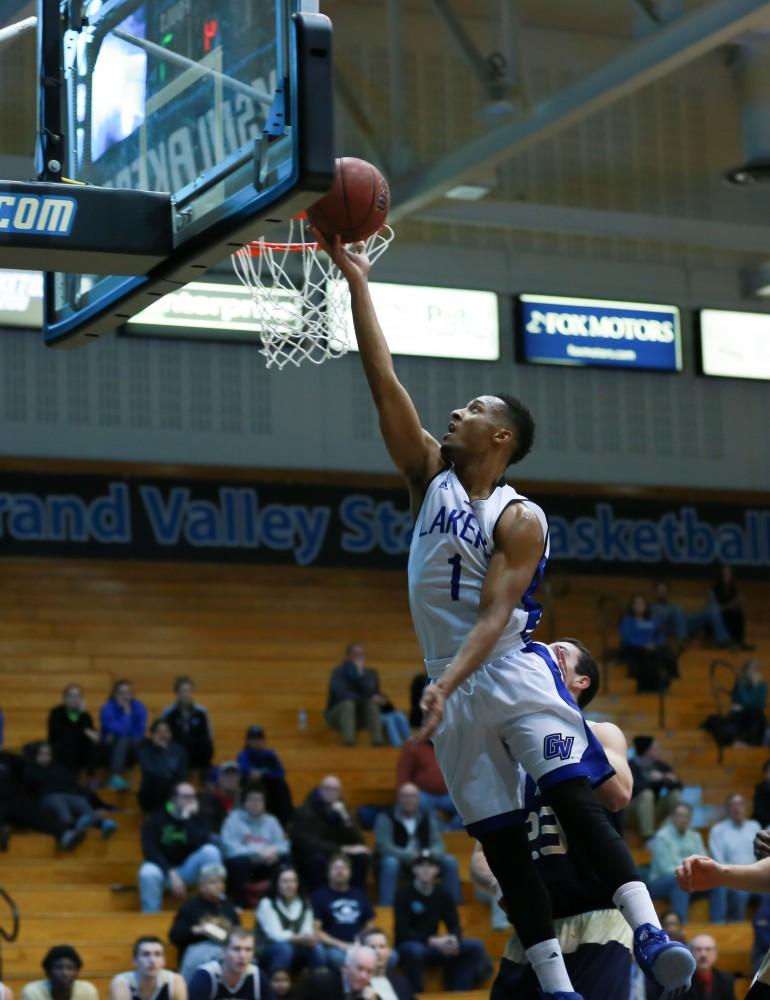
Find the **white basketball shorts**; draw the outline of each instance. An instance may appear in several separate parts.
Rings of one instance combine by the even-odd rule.
[[[595,787],[615,774],[600,744],[587,726],[580,711],[566,687],[546,645],[533,642],[494,661],[484,664],[447,699],[444,719],[433,737],[437,759],[451,796],[469,833],[475,837],[486,831],[526,822],[524,784],[520,779],[519,763],[543,790],[572,777],[586,776]],[[432,680],[439,679],[445,667],[429,668]]]

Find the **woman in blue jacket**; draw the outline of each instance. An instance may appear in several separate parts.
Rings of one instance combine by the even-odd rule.
[[[135,749],[144,737],[147,725],[148,713],[143,703],[133,697],[132,683],[124,678],[115,682],[109,698],[100,711],[101,744],[106,748],[110,775],[108,786],[115,790],[127,790],[130,786],[123,776],[125,770],[134,759]]]

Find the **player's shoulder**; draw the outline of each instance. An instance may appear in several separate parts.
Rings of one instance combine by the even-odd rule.
[[[616,724],[606,721],[598,722],[588,721],[588,724],[596,737],[603,746],[626,753],[628,747],[626,738],[624,733]]]

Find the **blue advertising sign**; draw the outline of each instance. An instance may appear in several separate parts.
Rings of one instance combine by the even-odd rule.
[[[681,335],[679,310],[676,306],[642,303],[523,294],[518,297],[519,311],[517,350],[519,360],[526,362],[671,371],[681,371]]]

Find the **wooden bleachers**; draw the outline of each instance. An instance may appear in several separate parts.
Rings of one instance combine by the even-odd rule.
[[[392,802],[397,750],[364,746],[340,748],[322,720],[328,675],[348,641],[361,638],[389,696],[404,708],[410,679],[422,666],[409,618],[403,573],[192,564],[7,559],[0,584],[3,618],[0,628],[0,679],[9,748],[43,736],[46,714],[67,681],[82,683],[90,708],[95,714],[115,679],[128,676],[153,715],[170,701],[174,676],[191,673],[214,721],[218,759],[233,757],[241,747],[246,725],[260,721],[285,763],[296,800],[301,800],[326,772],[340,775],[351,804]],[[65,939],[76,945],[86,960],[86,974],[102,988],[115,971],[128,965],[130,942],[141,932],[166,933],[171,920],[171,902],[160,915],[140,915],[134,878],[140,857],[138,834],[140,820],[132,794],[118,794],[120,831],[106,843],[93,835],[71,855],[61,854],[50,837],[30,833],[13,836],[9,855],[0,855],[0,881],[17,899],[23,916],[20,941],[3,949],[6,978],[15,986],[39,975],[39,960],[48,944]],[[707,680],[712,651],[694,646],[681,660],[681,673],[668,698],[665,730],[658,727],[658,698],[634,693],[633,684],[613,668],[609,695],[600,695],[591,708],[621,724],[628,734],[652,733],[661,740],[671,761],[687,782],[703,785],[705,802],[718,803],[733,789],[750,795],[767,750],[729,748],[719,768],[712,741],[696,727],[713,709]],[[562,582],[564,594],[548,611],[540,639],[573,633],[597,649],[603,636],[596,603],[611,585],[606,578],[575,577]],[[463,919],[467,933],[484,938],[493,957],[500,956],[507,935],[489,930],[489,911],[474,899],[466,875],[471,841],[463,834],[451,834],[448,845],[459,857],[464,892]],[[726,968],[747,972],[748,924],[716,929]],[[760,623],[750,634],[764,653],[770,652],[770,632],[762,611],[770,588],[745,584],[749,620]],[[673,597],[688,605],[703,599],[703,583],[678,583]],[[636,580],[612,579],[611,590],[621,603],[640,586]],[[298,729],[298,709],[308,711],[308,730]],[[644,860],[644,847],[635,844],[637,858]]]

